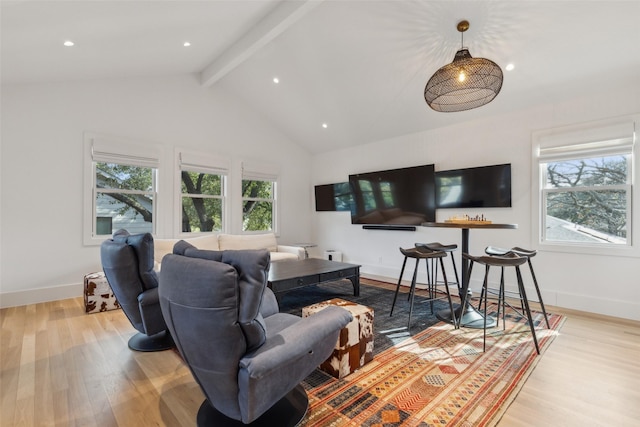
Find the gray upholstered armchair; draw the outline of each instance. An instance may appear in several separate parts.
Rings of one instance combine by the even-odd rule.
[[[295,425],[302,419],[308,406],[307,394],[299,383],[330,355],[337,341],[339,332],[353,318],[349,312],[339,307],[330,307],[310,317],[305,318],[278,312],[278,305],[272,292],[266,286],[270,261],[269,252],[264,250],[214,251],[198,250],[185,242],[177,242],[173,253],[163,257],[159,289],[161,306],[168,326],[180,352],[206,397],[197,415],[198,425],[238,425],[249,424],[279,426]]]
[[[154,269],[154,251],[153,238],[150,233],[131,235],[125,230],[119,230],[114,233],[112,238],[103,242],[101,246],[101,259],[103,270],[115,296],[132,325],[139,333],[133,336],[128,343],[130,349],[140,351],[157,351],[172,348],[174,344],[162,315],[158,297],[158,279]]]

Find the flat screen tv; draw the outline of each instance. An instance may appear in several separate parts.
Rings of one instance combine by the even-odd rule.
[[[477,208],[512,207],[511,192],[511,164],[501,164],[481,167],[441,171],[435,172],[436,190],[436,208]]]
[[[427,222],[435,222],[435,187],[434,164],[396,169],[348,175],[353,199],[352,224],[370,224],[392,226],[415,226]]]
[[[340,183],[319,185],[315,186],[315,203],[316,211],[350,211],[353,205],[353,201],[349,182],[344,182]]]

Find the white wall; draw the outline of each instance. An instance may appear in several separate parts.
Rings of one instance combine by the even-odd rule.
[[[631,114],[640,113],[640,83],[634,88],[627,87],[615,93],[596,95],[471,122],[462,122],[465,113],[459,113],[462,124],[426,132],[402,136],[357,147],[314,156],[313,185],[347,181],[348,174],[424,164],[435,164],[436,170],[443,170],[503,163],[512,163],[512,208],[472,210],[437,210],[437,220],[444,220],[455,214],[483,214],[495,223],[518,223],[517,230],[470,230],[470,253],[481,255],[486,245],[533,247],[531,227],[531,133],[537,130]],[[640,320],[640,288],[637,284],[640,273],[640,258],[582,255],[541,251],[533,261],[546,304]],[[359,225],[351,225],[349,212],[314,212],[314,241],[318,243],[312,254],[321,257],[324,250],[333,249],[343,251],[344,261],[361,264],[363,274],[386,277],[393,282],[397,281],[403,259],[398,247],[412,247],[415,242],[436,241],[461,245],[460,230],[419,227],[417,232],[364,230]],[[479,289],[482,274],[477,270],[472,278],[471,288]],[[640,165],[636,164],[635,186],[640,184],[637,171]],[[410,279],[410,273],[405,272],[405,281]]]
[[[311,156],[232,96],[219,89],[202,89],[191,76],[168,78],[115,80],[2,87],[2,116],[0,186],[0,307],[81,295],[82,275],[100,269],[99,248],[82,245],[83,132],[89,131],[163,145],[168,162],[176,146],[232,156],[235,171],[240,160],[258,159],[281,164],[281,242],[314,241],[319,247],[310,249],[311,256],[321,256],[324,249],[342,250],[346,261],[363,264],[362,272],[396,281],[402,261],[398,248],[422,241],[461,242],[458,230],[419,228],[417,232],[369,231],[350,224],[348,212],[313,212],[312,185],[345,181],[351,173],[431,163],[439,170],[509,162],[513,167],[513,207],[508,209],[486,209],[481,212],[495,222],[519,223],[518,230],[471,230],[471,253],[479,253],[489,244],[500,246],[531,246],[530,144],[532,131],[640,112],[640,85],[607,95],[601,94],[416,134],[371,143],[364,146]],[[640,320],[639,259],[541,252],[534,260],[547,304],[555,305]],[[162,204],[161,235],[170,236],[174,208],[166,199]],[[439,221],[452,214],[476,212],[438,211]],[[232,225],[237,232],[238,220]],[[173,185],[170,179],[162,185]],[[477,288],[478,278],[471,284]]]
[[[82,295],[81,284],[84,274],[100,270],[99,246],[83,246],[82,229],[83,197],[83,133],[87,131],[155,144],[163,147],[163,164],[172,167],[174,147],[226,155],[232,158],[231,182],[239,183],[239,163],[243,160],[264,161],[281,165],[280,243],[310,240],[311,225],[310,190],[311,156],[250,109],[220,89],[202,88],[192,76],[153,78],[28,85],[2,86],[1,222],[0,307]],[[166,238],[172,234],[174,208],[172,198],[159,196],[159,235]],[[164,189],[173,187],[173,176],[165,175],[159,182]],[[240,202],[236,199],[231,215],[240,216]],[[232,232],[238,232],[241,222],[237,218],[232,224]]]

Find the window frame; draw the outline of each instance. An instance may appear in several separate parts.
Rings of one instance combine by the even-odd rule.
[[[174,235],[180,238],[186,238],[214,234],[227,233],[229,228],[229,204],[228,189],[230,162],[229,157],[218,155],[175,148],[175,194],[176,200],[175,207]],[[219,175],[222,177],[221,187],[221,196],[199,195],[205,198],[221,198],[222,202],[222,223],[220,232],[216,230],[201,232],[182,232],[182,199],[184,195],[182,192],[182,178],[181,174],[183,170],[191,172]]]
[[[634,209],[634,200],[639,200],[638,185],[635,185],[638,155],[635,145],[635,124],[637,117],[625,117],[534,132],[532,136],[532,219],[532,241],[535,249],[566,253],[640,257],[640,243],[637,230],[640,218],[640,209]],[[606,243],[566,242],[546,239],[546,195],[553,192],[621,189],[627,191],[627,244]],[[577,160],[598,157],[605,157],[612,155],[627,155],[628,176],[626,184],[583,187],[571,187],[559,189],[546,188],[546,164],[566,160]]]
[[[540,238],[542,243],[547,244],[557,244],[571,246],[582,246],[582,245],[611,248],[631,247],[633,231],[632,214],[632,193],[631,176],[633,171],[632,167],[631,154],[622,152],[618,154],[611,154],[611,156],[618,156],[625,157],[628,169],[627,180],[627,184],[582,186],[555,188],[549,188],[543,184],[540,193],[541,212],[540,216],[541,226],[541,231]],[[625,225],[627,229],[626,243],[622,244],[610,243],[595,243],[560,241],[548,239],[544,230],[546,230],[547,210],[547,195],[555,193],[571,193],[588,192],[591,191],[624,191],[626,194],[626,214]],[[541,182],[546,182],[547,174],[547,164],[559,160],[549,160],[539,162]],[[568,160],[580,160],[587,159],[590,157],[579,156]]]
[[[261,234],[273,232],[277,237],[279,234],[279,185],[280,175],[279,167],[274,165],[242,162],[242,171],[240,179],[240,233],[249,235],[252,234]],[[252,231],[244,230],[244,214],[243,210],[244,202],[249,200],[267,202],[272,202],[272,230],[254,230]],[[271,182],[273,186],[272,199],[262,198],[249,198],[245,197],[242,191],[242,185],[244,180],[261,181]]]
[[[97,163],[111,163],[129,166],[148,167],[152,169],[152,181],[153,189],[149,191],[133,191],[137,194],[143,193],[152,194],[153,198],[151,233],[155,236],[158,226],[159,187],[161,151],[158,146],[111,136],[100,135],[95,133],[85,132],[84,137],[84,192],[83,215],[83,243],[87,246],[95,246],[110,238],[112,235],[97,235],[97,212],[96,198],[98,193],[108,193],[113,191],[98,190],[96,181]],[[128,190],[123,190],[118,193],[132,193]]]

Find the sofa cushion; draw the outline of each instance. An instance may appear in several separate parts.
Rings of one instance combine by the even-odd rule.
[[[157,265],[161,264],[163,257],[168,254],[173,253],[173,249],[174,245],[178,242],[178,239],[154,239],[154,260]]]
[[[218,237],[219,250],[249,250],[266,249],[271,252],[277,252],[277,241],[274,233],[267,233],[265,234],[243,235],[220,234]]]
[[[220,249],[218,241],[218,234],[209,234],[202,236],[194,237],[183,239],[197,248],[200,249],[216,251]]]
[[[185,241],[199,249],[211,250],[215,251],[219,250],[218,241],[218,234],[209,234],[204,236],[200,236],[183,239],[154,239],[154,258],[156,270],[158,270],[164,256],[173,253],[174,245],[181,240]]]
[[[272,252],[270,253],[271,257],[271,262],[274,262],[288,260],[297,260],[299,259],[297,255],[289,252]]]

